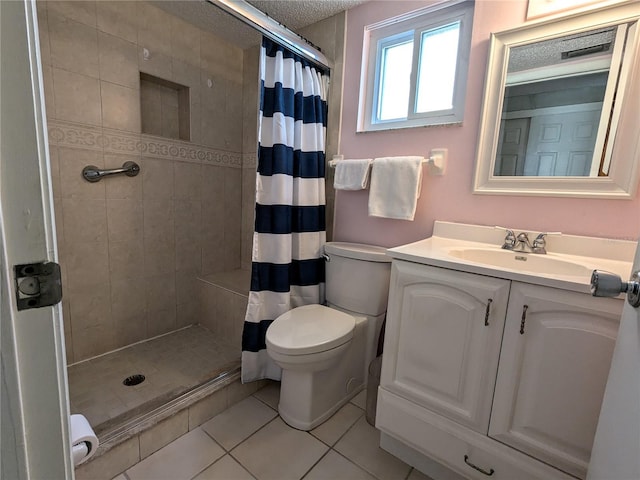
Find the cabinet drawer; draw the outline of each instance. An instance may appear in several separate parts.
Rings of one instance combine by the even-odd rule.
[[[494,479],[499,480],[576,480],[562,472],[522,454],[487,437],[467,429],[412,402],[380,388],[378,395],[376,426],[380,429],[408,446],[465,477],[474,480]]]

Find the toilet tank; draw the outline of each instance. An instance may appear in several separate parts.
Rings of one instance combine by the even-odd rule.
[[[353,312],[365,315],[376,316],[385,312],[387,307],[391,265],[391,258],[386,255],[386,248],[377,246],[361,244],[338,242],[330,242],[325,245],[325,252],[328,258],[325,264],[326,268],[326,299],[328,304]]]

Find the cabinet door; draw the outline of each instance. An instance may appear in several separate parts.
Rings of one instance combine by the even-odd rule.
[[[391,285],[381,379],[381,386],[386,389],[483,434],[487,434],[492,394],[494,387],[510,281],[399,261],[394,261],[392,268]]]
[[[508,309],[489,433],[491,437],[544,461],[580,478],[585,478],[623,305],[619,299],[594,298],[590,295],[513,282]]]

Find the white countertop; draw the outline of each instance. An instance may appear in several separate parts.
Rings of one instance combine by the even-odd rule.
[[[590,293],[590,281],[591,271],[595,269],[617,274],[625,281],[629,279],[631,272],[636,243],[629,241],[567,235],[548,236],[547,241],[547,254],[543,255],[539,254],[516,252],[501,249],[506,231],[499,228],[437,221],[434,226],[434,235],[427,239],[387,250],[387,254],[395,259],[478,274],[586,293]],[[485,263],[467,260],[454,256],[458,252],[468,249],[496,250],[498,255],[526,257],[518,259],[524,263],[514,262],[514,268],[500,267]],[[562,273],[561,268],[557,271],[532,272],[527,270],[526,262],[530,256],[542,256],[545,263],[568,262],[584,267],[575,269],[585,271],[575,274]],[[528,232],[531,240],[538,234],[534,232]],[[514,229],[516,236],[522,230]],[[532,264],[538,259],[532,258]]]

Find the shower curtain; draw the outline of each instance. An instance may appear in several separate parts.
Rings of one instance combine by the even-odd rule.
[[[255,227],[253,242],[251,285],[242,338],[242,381],[247,382],[265,378],[280,380],[281,370],[268,356],[265,343],[266,330],[272,321],[280,315],[295,307],[324,301],[324,271],[323,246],[326,240],[325,223],[325,144],[327,105],[326,101],[327,77],[310,63],[267,38],[263,38],[260,58],[261,96],[258,139],[259,143],[256,186]]]

